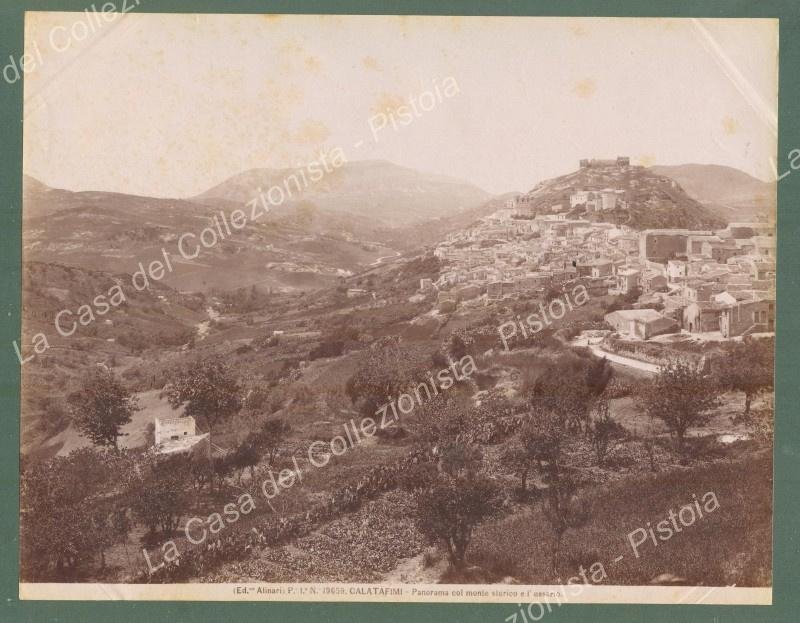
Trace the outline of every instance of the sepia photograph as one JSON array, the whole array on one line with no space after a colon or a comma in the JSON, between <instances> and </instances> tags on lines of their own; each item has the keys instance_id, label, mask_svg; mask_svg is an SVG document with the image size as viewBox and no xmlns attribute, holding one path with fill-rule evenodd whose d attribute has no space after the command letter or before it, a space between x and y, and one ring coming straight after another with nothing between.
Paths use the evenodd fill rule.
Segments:
<instances>
[{"instance_id":1,"label":"sepia photograph","mask_svg":"<svg viewBox=\"0 0 800 623\"><path fill-rule=\"evenodd\" d=\"M23 86L22 335L6 347L21 369L19 595L30 600L339 601L504 603L508 623L530 623L568 603L770 605L773 585L773 455L777 184L800 167L800 149L778 157L778 19L148 13L144 1L117 0L76 12L28 11L24 21L24 55L2 59L2 84Z\"/></svg>"}]
</instances>

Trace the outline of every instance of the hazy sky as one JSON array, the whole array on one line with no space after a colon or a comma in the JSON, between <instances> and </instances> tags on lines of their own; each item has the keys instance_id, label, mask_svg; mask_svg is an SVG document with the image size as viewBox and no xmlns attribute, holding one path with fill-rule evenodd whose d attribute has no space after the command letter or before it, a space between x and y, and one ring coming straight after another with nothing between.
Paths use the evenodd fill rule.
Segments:
<instances>
[{"instance_id":1,"label":"hazy sky","mask_svg":"<svg viewBox=\"0 0 800 623\"><path fill-rule=\"evenodd\" d=\"M733 166L770 180L776 155L777 67L777 20L683 20L542 18L156 15L131 13L108 24L76 13L27 13L25 49L37 59L25 78L25 171L50 185L75 190L95 189L159 196L188 197L248 168L295 166L314 158L320 149L342 148L348 160L383 159L414 168L461 178L495 193L529 190L537 181L576 169L578 158L628 155L639 164L715 163ZM402 126L399 108L438 86L441 97L430 111L411 112L411 122ZM397 130L388 125L373 138L369 123L378 114L395 117ZM455 80L459 93L445 98L443 86Z\"/></svg>"}]
</instances>

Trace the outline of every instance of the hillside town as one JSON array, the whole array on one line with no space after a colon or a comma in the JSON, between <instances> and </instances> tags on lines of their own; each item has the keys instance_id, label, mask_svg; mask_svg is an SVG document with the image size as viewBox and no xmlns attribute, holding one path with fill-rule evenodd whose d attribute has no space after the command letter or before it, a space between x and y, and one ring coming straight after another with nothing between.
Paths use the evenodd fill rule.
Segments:
<instances>
[{"instance_id":1,"label":"hillside town","mask_svg":"<svg viewBox=\"0 0 800 623\"><path fill-rule=\"evenodd\" d=\"M646 340L657 336L685 332L702 339L725 340L748 335L775 332L775 265L776 243L773 224L765 222L733 222L720 229L649 229L637 231L628 226L575 217L570 213L581 209L601 213L613 209L627 192L617 188L594 190L582 188L570 191L569 213L559 203L532 215L528 210L529 194L510 199L502 209L482 219L468 229L451 234L433 252L448 265L437 280L421 279L420 290L426 292L436 289L440 310L481 297L487 302L517 298L523 294L543 294L550 285L581 282L591 295L639 295L629 308L607 313L605 321L626 338ZM583 160L580 167L627 168L627 159L619 158L615 161Z\"/></svg>"}]
</instances>

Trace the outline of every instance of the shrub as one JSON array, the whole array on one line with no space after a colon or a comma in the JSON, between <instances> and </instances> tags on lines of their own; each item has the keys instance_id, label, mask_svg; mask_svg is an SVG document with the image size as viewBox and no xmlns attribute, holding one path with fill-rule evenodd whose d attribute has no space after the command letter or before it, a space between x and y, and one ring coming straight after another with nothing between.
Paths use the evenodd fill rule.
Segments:
<instances>
[{"instance_id":1,"label":"shrub","mask_svg":"<svg viewBox=\"0 0 800 623\"><path fill-rule=\"evenodd\" d=\"M614 399L629 396L636 391L636 385L633 383L615 376L611 380L607 386L603 394L608 399Z\"/></svg>"},{"instance_id":2,"label":"shrub","mask_svg":"<svg viewBox=\"0 0 800 623\"><path fill-rule=\"evenodd\" d=\"M245 406L252 411L259 411L264 409L269 404L270 392L263 387L258 386L252 389L247 395L245 401Z\"/></svg>"},{"instance_id":3,"label":"shrub","mask_svg":"<svg viewBox=\"0 0 800 623\"><path fill-rule=\"evenodd\" d=\"M607 400L599 399L595 405L590 419L589 428L590 436L593 448L595 452L598 465L603 465L611 442L615 438L624 434L624 430L618 423L614 421L609 412L609 406Z\"/></svg>"},{"instance_id":4,"label":"shrub","mask_svg":"<svg viewBox=\"0 0 800 623\"><path fill-rule=\"evenodd\" d=\"M308 356L309 360L315 360L320 358L324 358L340 356L343 352L344 348L344 342L337 340L331 340L329 341L324 341L311 350Z\"/></svg>"},{"instance_id":5,"label":"shrub","mask_svg":"<svg viewBox=\"0 0 800 623\"><path fill-rule=\"evenodd\" d=\"M429 568L437 564L441 559L441 555L437 549L432 547L425 550L422 561L423 565L423 568Z\"/></svg>"},{"instance_id":6,"label":"shrub","mask_svg":"<svg viewBox=\"0 0 800 623\"><path fill-rule=\"evenodd\" d=\"M543 512L550 525L553 532L554 540L552 555L552 569L554 576L558 571L558 559L564 534L567 530L577 528L585 525L589 518L590 512L589 506L586 500L578 496L576 484L570 478L566 477L550 484L543 507Z\"/></svg>"},{"instance_id":7,"label":"shrub","mask_svg":"<svg viewBox=\"0 0 800 623\"><path fill-rule=\"evenodd\" d=\"M472 562L487 571L496 579L501 579L509 576L514 577L519 576L521 572L521 566L511 553L505 551L491 550L489 551L483 551L479 554L471 557Z\"/></svg>"},{"instance_id":8,"label":"shrub","mask_svg":"<svg viewBox=\"0 0 800 623\"><path fill-rule=\"evenodd\" d=\"M456 305L454 301L446 300L439 303L439 312L445 314L454 312L456 308Z\"/></svg>"},{"instance_id":9,"label":"shrub","mask_svg":"<svg viewBox=\"0 0 800 623\"><path fill-rule=\"evenodd\" d=\"M185 487L189 482L189 462L183 457L172 457L165 459L153 457L149 466L145 467L144 474L133 482L128 493L134 515L148 529L152 538L158 529L161 533L161 538L166 538L176 530L183 515L188 512L190 500Z\"/></svg>"},{"instance_id":10,"label":"shrub","mask_svg":"<svg viewBox=\"0 0 800 623\"><path fill-rule=\"evenodd\" d=\"M54 434L63 430L69 425L70 419L69 414L64 406L63 401L47 396L40 399L40 408L43 410L41 416L37 423L40 430L46 434Z\"/></svg>"}]
</instances>

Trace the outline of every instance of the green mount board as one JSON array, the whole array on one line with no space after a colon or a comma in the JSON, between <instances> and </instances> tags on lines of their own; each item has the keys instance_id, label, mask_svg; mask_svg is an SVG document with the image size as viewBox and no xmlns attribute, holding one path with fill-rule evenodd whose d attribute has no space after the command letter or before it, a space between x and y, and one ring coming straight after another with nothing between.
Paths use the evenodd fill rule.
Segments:
<instances>
[{"instance_id":1,"label":"green mount board","mask_svg":"<svg viewBox=\"0 0 800 623\"><path fill-rule=\"evenodd\" d=\"M19 363L9 345L20 336L20 269L21 223L22 83L0 84L0 160L0 245L2 308L0 312L0 411L3 417L0 426L0 489L3 501L0 523L3 538L0 550L0 621L128 621L155 620L217 622L225 618L240 621L387 621L412 620L420 623L448 621L506 621L515 611L511 604L477 605L286 603L133 603L19 602L18 597L18 549ZM800 384L796 382L800 317L796 311L800 301L800 175L789 175L778 184L778 300L777 307L774 547L774 603L772 607L584 605L555 606L543 619L555 621L649 621L653 623L680 621L718 621L750 623L797 620L800 602L796 564L798 547L800 448L800 425L794 405L800 404ZM140 9L147 12L407 14L428 15L522 15L680 17L771 17L780 19L780 77L778 171L787 170L790 150L800 147L800 5L794 0L659 2L637 0L596 2L563 1L469 2L412 0L372 2L346 0L334 1L144 0ZM84 0L3 0L0 6L0 60L21 56L23 45L23 15L26 10L80 12L92 4Z\"/></svg>"}]
</instances>

